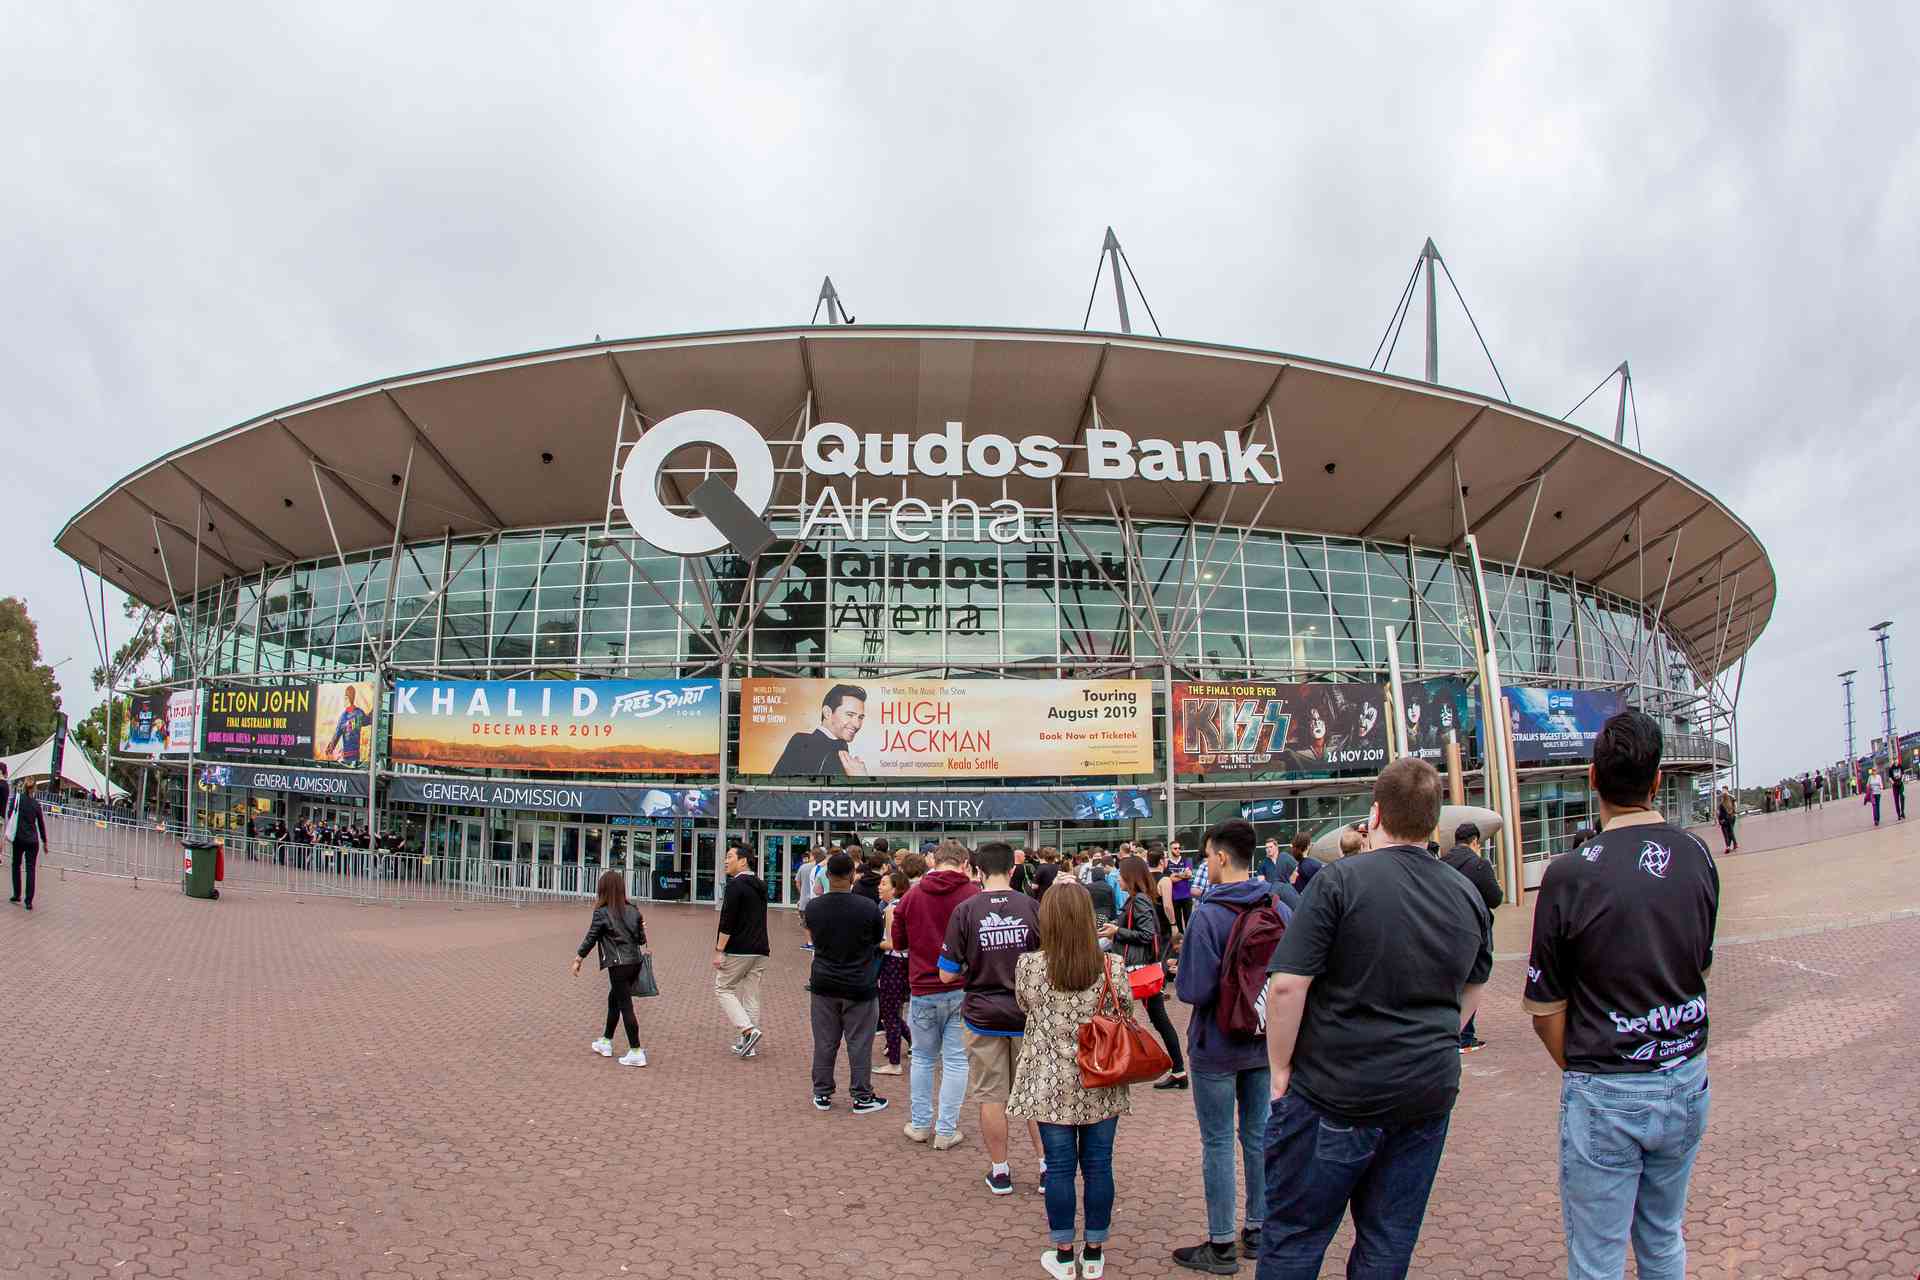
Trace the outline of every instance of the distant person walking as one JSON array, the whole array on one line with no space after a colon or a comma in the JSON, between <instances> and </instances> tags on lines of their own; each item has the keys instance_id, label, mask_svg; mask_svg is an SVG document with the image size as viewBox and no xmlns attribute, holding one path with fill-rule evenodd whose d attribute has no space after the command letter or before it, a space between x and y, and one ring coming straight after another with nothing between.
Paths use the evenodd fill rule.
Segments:
<instances>
[{"instance_id":1,"label":"distant person walking","mask_svg":"<svg viewBox=\"0 0 1920 1280\"><path fill-rule=\"evenodd\" d=\"M1735 826L1737 816L1735 796L1730 789L1722 788L1717 804L1717 818L1723 837L1724 850L1729 853L1737 851L1738 845Z\"/></svg>"},{"instance_id":2,"label":"distant person walking","mask_svg":"<svg viewBox=\"0 0 1920 1280\"><path fill-rule=\"evenodd\" d=\"M1896 764L1890 768L1890 781L1896 820L1905 820L1905 784L1903 770Z\"/></svg>"},{"instance_id":3,"label":"distant person walking","mask_svg":"<svg viewBox=\"0 0 1920 1280\"><path fill-rule=\"evenodd\" d=\"M597 946L600 967L609 978L609 994L604 1033L589 1046L603 1056L612 1057L615 1026L623 1022L630 1050L617 1061L621 1066L646 1067L647 1059L638 1042L633 990L645 957L646 939L642 915L627 897L624 872L609 869L599 879L597 897L588 930L571 964L572 975L579 976L585 956Z\"/></svg>"},{"instance_id":4,"label":"distant person walking","mask_svg":"<svg viewBox=\"0 0 1920 1280\"><path fill-rule=\"evenodd\" d=\"M1560 1111L1560 1185L1570 1280L1622 1276L1631 1239L1641 1280L1683 1280L1687 1272L1683 1227L1689 1180L1709 1114L1707 973L1711 970L1720 885L1711 853L1701 841L1667 822L1655 806L1664 741L1658 723L1637 710L1611 716L1595 740L1588 780L1597 796L1603 831L1579 852L1550 861L1536 898L1524 1005L1545 1048L1564 1073Z\"/></svg>"},{"instance_id":5,"label":"distant person walking","mask_svg":"<svg viewBox=\"0 0 1920 1280\"><path fill-rule=\"evenodd\" d=\"M32 911L35 892L37 859L41 850L49 844L44 815L31 781L22 781L14 790L6 815L6 830L12 844L12 896L9 901L22 904L26 910ZM24 899L22 898L23 868L24 872Z\"/></svg>"},{"instance_id":6,"label":"distant person walking","mask_svg":"<svg viewBox=\"0 0 1920 1280\"><path fill-rule=\"evenodd\" d=\"M1875 766L1868 770L1868 799L1871 807L1874 827L1881 825L1882 813L1882 798L1885 788L1885 781L1879 768Z\"/></svg>"},{"instance_id":7,"label":"distant person walking","mask_svg":"<svg viewBox=\"0 0 1920 1280\"><path fill-rule=\"evenodd\" d=\"M1041 1254L1042 1267L1054 1280L1069 1280L1077 1274L1084 1280L1101 1280L1115 1194L1112 1157L1118 1117L1132 1113L1128 1086L1088 1088L1083 1085L1078 1059L1078 1033L1102 1005L1122 1017L1132 1017L1132 1001L1123 959L1098 949L1090 895L1072 879L1062 879L1042 897L1039 909L1039 951L1021 955L1016 964L1015 997L1026 1018L1025 1038L1007 1108L1009 1114L1037 1122L1046 1153L1044 1188L1051 1249ZM1076 1173L1084 1194L1083 1246L1076 1260Z\"/></svg>"},{"instance_id":8,"label":"distant person walking","mask_svg":"<svg viewBox=\"0 0 1920 1280\"><path fill-rule=\"evenodd\" d=\"M712 962L715 972L715 991L722 1009L737 1033L731 1052L744 1059L754 1057L763 1035L761 1024L761 997L763 977L769 962L770 945L766 924L768 899L766 885L753 872L752 863L743 846L729 845L723 867L726 879Z\"/></svg>"}]
</instances>

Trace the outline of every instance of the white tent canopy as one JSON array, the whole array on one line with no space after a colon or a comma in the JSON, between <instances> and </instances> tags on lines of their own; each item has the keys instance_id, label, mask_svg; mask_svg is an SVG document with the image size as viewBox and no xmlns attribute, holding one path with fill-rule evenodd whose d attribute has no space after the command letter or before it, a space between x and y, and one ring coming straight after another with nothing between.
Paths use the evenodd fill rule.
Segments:
<instances>
[{"instance_id":1,"label":"white tent canopy","mask_svg":"<svg viewBox=\"0 0 1920 1280\"><path fill-rule=\"evenodd\" d=\"M61 775L64 780L74 786L97 795L119 798L129 795L125 788L111 784L79 745L69 738L62 756ZM46 780L51 774L53 735L26 752L0 758L6 767L9 781L24 779Z\"/></svg>"}]
</instances>

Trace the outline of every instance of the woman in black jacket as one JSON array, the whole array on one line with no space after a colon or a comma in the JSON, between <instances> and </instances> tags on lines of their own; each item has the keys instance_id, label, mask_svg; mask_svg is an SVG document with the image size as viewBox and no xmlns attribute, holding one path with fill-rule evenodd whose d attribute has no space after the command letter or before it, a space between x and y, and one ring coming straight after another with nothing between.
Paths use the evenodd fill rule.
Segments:
<instances>
[{"instance_id":1,"label":"woman in black jacket","mask_svg":"<svg viewBox=\"0 0 1920 1280\"><path fill-rule=\"evenodd\" d=\"M627 897L624 872L609 869L601 876L590 926L571 965L571 973L578 977L586 954L598 945L600 966L607 974L610 984L604 1035L589 1046L603 1056L612 1057L615 1025L623 1021L630 1048L618 1061L619 1065L645 1067L648 1061L637 1040L637 1021L633 1003L633 987L641 969L646 943L643 918Z\"/></svg>"},{"instance_id":2,"label":"woman in black jacket","mask_svg":"<svg viewBox=\"0 0 1920 1280\"><path fill-rule=\"evenodd\" d=\"M1122 891L1127 895L1115 921L1100 928L1101 937L1112 939L1120 947L1127 970L1164 961L1171 926L1161 915L1153 879L1145 859L1132 855L1121 859L1118 867ZM1169 1017L1163 991L1140 1000L1167 1051L1172 1069L1167 1077L1152 1087L1159 1090L1187 1090L1189 1083L1178 1034Z\"/></svg>"}]
</instances>

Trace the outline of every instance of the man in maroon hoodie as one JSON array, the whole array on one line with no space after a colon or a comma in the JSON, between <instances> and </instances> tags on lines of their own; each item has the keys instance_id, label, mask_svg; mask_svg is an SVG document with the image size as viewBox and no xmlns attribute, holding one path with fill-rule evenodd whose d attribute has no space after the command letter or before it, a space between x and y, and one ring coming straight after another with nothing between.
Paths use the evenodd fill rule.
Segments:
<instances>
[{"instance_id":1,"label":"man in maroon hoodie","mask_svg":"<svg viewBox=\"0 0 1920 1280\"><path fill-rule=\"evenodd\" d=\"M969 1076L962 1003L965 993L943 981L937 968L951 915L962 902L981 891L967 874L968 853L963 846L948 840L933 851L932 868L895 907L892 929L893 948L907 952L910 989L908 1021L912 1039L912 1068L910 1078L910 1118L904 1132L913 1142L931 1141L937 1151L959 1144L958 1122ZM941 1083L937 1126L934 1117L933 1078L936 1056L940 1061Z\"/></svg>"}]
</instances>

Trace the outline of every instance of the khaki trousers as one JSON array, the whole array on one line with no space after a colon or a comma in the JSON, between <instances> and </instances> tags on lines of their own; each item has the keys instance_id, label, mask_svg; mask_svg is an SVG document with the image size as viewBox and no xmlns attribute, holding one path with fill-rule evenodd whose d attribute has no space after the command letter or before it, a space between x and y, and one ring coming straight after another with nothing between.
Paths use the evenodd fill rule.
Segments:
<instances>
[{"instance_id":1,"label":"khaki trousers","mask_svg":"<svg viewBox=\"0 0 1920 1280\"><path fill-rule=\"evenodd\" d=\"M728 954L723 956L720 968L716 971L715 988L721 1007L736 1029L743 1032L760 1025L762 976L770 958L763 955L738 955Z\"/></svg>"}]
</instances>

